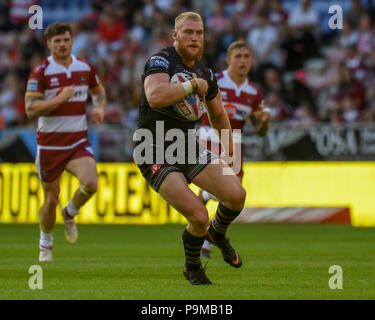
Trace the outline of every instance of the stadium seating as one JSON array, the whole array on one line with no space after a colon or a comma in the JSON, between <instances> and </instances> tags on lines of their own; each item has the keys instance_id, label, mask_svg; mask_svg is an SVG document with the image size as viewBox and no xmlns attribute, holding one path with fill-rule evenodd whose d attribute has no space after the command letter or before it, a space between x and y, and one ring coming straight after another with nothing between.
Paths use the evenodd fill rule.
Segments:
<instances>
[{"instance_id":1,"label":"stadium seating","mask_svg":"<svg viewBox=\"0 0 375 320\"><path fill-rule=\"evenodd\" d=\"M63 1L65 0L42 0L41 5L43 9L44 15L44 26L47 26L51 23L58 21L75 21L82 18L86 15L91 12L90 4L91 0Z\"/></svg>"}]
</instances>

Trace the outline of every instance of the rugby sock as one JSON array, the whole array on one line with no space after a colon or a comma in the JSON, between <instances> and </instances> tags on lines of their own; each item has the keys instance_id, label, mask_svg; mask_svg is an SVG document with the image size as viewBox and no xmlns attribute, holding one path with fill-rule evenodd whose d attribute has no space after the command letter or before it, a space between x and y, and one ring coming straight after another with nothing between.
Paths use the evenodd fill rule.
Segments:
<instances>
[{"instance_id":1,"label":"rugby sock","mask_svg":"<svg viewBox=\"0 0 375 320\"><path fill-rule=\"evenodd\" d=\"M78 214L79 210L80 209L75 207L77 206L74 205L72 200L70 200L68 204L66 210L67 208L67 212L69 216L66 218L72 218Z\"/></svg>"},{"instance_id":2,"label":"rugby sock","mask_svg":"<svg viewBox=\"0 0 375 320\"><path fill-rule=\"evenodd\" d=\"M200 253L204 240L206 236L198 237L193 235L185 228L184 232L182 233L182 237L184 248L186 260L185 265L186 265L188 269L198 269L201 265Z\"/></svg>"},{"instance_id":3,"label":"rugby sock","mask_svg":"<svg viewBox=\"0 0 375 320\"><path fill-rule=\"evenodd\" d=\"M226 233L229 226L234 219L240 214L242 210L238 211L232 210L226 207L220 202L218 206L218 208L216 214L212 220L211 226L215 232L223 235Z\"/></svg>"},{"instance_id":4,"label":"rugby sock","mask_svg":"<svg viewBox=\"0 0 375 320\"><path fill-rule=\"evenodd\" d=\"M53 244L53 232L49 233L43 232L41 229L40 231L40 240L39 244L40 250L52 250Z\"/></svg>"}]
</instances>

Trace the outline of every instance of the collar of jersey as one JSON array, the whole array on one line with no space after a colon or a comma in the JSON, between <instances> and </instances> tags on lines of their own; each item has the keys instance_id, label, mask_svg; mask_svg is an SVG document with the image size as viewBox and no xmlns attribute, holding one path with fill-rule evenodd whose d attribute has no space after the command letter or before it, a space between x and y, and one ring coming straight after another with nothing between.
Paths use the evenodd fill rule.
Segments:
<instances>
[{"instance_id":1,"label":"collar of jersey","mask_svg":"<svg viewBox=\"0 0 375 320\"><path fill-rule=\"evenodd\" d=\"M247 86L248 81L247 79L239 86L233 81L229 75L228 71L227 69L223 71L224 76L233 87L236 93L236 96L238 96L240 95L242 90Z\"/></svg>"},{"instance_id":2,"label":"collar of jersey","mask_svg":"<svg viewBox=\"0 0 375 320\"><path fill-rule=\"evenodd\" d=\"M57 67L62 69L65 74L66 72L67 77L70 78L71 76L71 69L76 61L77 60L75 56L73 55L71 55L72 59L72 61L68 67L67 69L64 65L58 63L54 60L52 54L48 59L50 63L55 65Z\"/></svg>"}]
</instances>

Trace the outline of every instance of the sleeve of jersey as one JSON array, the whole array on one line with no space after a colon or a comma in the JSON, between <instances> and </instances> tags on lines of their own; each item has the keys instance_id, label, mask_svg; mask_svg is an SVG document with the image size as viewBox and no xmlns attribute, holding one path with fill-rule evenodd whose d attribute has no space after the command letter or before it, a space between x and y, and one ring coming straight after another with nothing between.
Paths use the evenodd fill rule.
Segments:
<instances>
[{"instance_id":1,"label":"sleeve of jersey","mask_svg":"<svg viewBox=\"0 0 375 320\"><path fill-rule=\"evenodd\" d=\"M209 78L208 83L209 87L207 92L206 95L206 101L208 101L213 99L217 96L218 92L218 88L217 81L215 74L213 73L211 69L207 69L209 70Z\"/></svg>"},{"instance_id":2,"label":"sleeve of jersey","mask_svg":"<svg viewBox=\"0 0 375 320\"><path fill-rule=\"evenodd\" d=\"M167 53L162 51L159 51L159 52L149 58L146 62L144 70L144 76L146 77L152 74L159 73L165 73L169 74L170 68L170 59Z\"/></svg>"},{"instance_id":3,"label":"sleeve of jersey","mask_svg":"<svg viewBox=\"0 0 375 320\"><path fill-rule=\"evenodd\" d=\"M44 76L43 71L38 68L35 68L31 73L28 79L27 83L25 96L32 96L43 97L44 95Z\"/></svg>"}]
</instances>

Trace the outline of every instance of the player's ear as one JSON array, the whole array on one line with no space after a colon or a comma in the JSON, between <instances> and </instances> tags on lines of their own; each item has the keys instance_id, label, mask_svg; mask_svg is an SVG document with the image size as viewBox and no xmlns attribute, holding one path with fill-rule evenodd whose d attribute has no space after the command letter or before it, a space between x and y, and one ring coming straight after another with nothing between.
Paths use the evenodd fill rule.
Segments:
<instances>
[{"instance_id":1,"label":"player's ear","mask_svg":"<svg viewBox=\"0 0 375 320\"><path fill-rule=\"evenodd\" d=\"M175 42L177 39L177 32L174 28L172 31L172 37Z\"/></svg>"}]
</instances>

